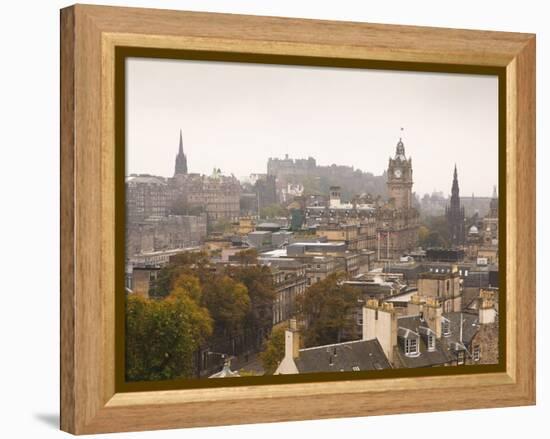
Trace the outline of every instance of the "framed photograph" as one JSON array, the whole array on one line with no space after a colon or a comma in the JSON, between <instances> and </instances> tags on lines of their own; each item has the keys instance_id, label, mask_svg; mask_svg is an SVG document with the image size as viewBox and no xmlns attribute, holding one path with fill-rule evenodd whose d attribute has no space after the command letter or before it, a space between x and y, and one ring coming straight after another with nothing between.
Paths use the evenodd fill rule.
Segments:
<instances>
[{"instance_id":1,"label":"framed photograph","mask_svg":"<svg viewBox=\"0 0 550 439\"><path fill-rule=\"evenodd\" d=\"M526 34L78 5L61 10L61 429L78 434L535 404L535 36Z\"/></svg>"}]
</instances>

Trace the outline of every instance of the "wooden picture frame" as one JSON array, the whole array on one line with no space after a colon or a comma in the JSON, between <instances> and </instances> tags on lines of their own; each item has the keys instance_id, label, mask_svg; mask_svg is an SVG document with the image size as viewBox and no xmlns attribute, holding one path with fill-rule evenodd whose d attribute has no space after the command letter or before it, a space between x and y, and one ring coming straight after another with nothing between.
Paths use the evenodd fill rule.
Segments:
<instances>
[{"instance_id":1,"label":"wooden picture frame","mask_svg":"<svg viewBox=\"0 0 550 439\"><path fill-rule=\"evenodd\" d=\"M61 10L61 430L77 434L328 418L535 404L535 35L526 34L355 23L144 9L77 5ZM120 264L115 263L116 215L115 54L118 47L149 48L224 53L247 53L262 56L290 56L377 63L402 63L403 69L418 70L425 66L458 66L497 69L505 80L503 95L505 102L505 192L506 213L505 230L506 265L505 366L501 372L404 377L388 379L348 380L278 384L132 392L117 392L115 365L115 283Z\"/></svg>"}]
</instances>

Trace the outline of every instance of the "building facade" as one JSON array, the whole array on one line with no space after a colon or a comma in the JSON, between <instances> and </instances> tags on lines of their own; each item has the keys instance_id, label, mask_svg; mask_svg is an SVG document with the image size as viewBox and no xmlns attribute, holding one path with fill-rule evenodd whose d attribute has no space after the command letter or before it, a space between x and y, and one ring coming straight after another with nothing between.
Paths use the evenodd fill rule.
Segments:
<instances>
[{"instance_id":1,"label":"building facade","mask_svg":"<svg viewBox=\"0 0 550 439\"><path fill-rule=\"evenodd\" d=\"M417 209L412 206L412 192L413 180L412 159L406 157L404 144L399 138L394 157L390 157L387 172L387 185L389 197L389 201L377 210L377 229L376 250L378 259L397 259L405 253L413 251L416 247L418 241L419 213Z\"/></svg>"},{"instance_id":2,"label":"building facade","mask_svg":"<svg viewBox=\"0 0 550 439\"><path fill-rule=\"evenodd\" d=\"M193 247L201 245L206 237L207 232L206 221L206 215L192 216L172 215L161 217L150 217L144 220L126 224L126 257L131 259L140 254Z\"/></svg>"},{"instance_id":3,"label":"building facade","mask_svg":"<svg viewBox=\"0 0 550 439\"><path fill-rule=\"evenodd\" d=\"M126 178L126 211L127 221L130 223L141 221L149 217L157 217L164 216L168 213L169 205L169 192L166 180L162 177L145 174L133 174Z\"/></svg>"}]
</instances>

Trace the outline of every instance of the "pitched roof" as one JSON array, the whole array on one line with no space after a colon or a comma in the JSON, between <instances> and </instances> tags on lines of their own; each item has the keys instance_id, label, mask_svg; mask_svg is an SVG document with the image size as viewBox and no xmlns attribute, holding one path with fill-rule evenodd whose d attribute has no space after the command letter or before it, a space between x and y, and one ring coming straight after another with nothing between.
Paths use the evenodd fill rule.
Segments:
<instances>
[{"instance_id":1,"label":"pitched roof","mask_svg":"<svg viewBox=\"0 0 550 439\"><path fill-rule=\"evenodd\" d=\"M361 340L329 345L320 346L311 348L301 349L299 357L295 359L295 363L300 373L325 372L352 371L363 371L387 369L391 367L377 339L373 340Z\"/></svg>"},{"instance_id":2,"label":"pitched roof","mask_svg":"<svg viewBox=\"0 0 550 439\"><path fill-rule=\"evenodd\" d=\"M432 332L426 322L418 316L408 316L398 318L398 338L407 338L412 335L418 336L418 346L420 355L414 357L406 356L399 344L395 349L396 355L405 368L427 367L445 364L451 360L444 343L436 339L435 344L435 350L429 351L424 337L422 336Z\"/></svg>"},{"instance_id":3,"label":"pitched roof","mask_svg":"<svg viewBox=\"0 0 550 439\"><path fill-rule=\"evenodd\" d=\"M460 330L461 314L462 316L462 343L469 345L473 337L479 330L479 319L477 314L473 314L462 312L453 312L449 313L444 313L443 316L450 320L451 333L450 336L444 338L448 344L460 341Z\"/></svg>"}]
</instances>

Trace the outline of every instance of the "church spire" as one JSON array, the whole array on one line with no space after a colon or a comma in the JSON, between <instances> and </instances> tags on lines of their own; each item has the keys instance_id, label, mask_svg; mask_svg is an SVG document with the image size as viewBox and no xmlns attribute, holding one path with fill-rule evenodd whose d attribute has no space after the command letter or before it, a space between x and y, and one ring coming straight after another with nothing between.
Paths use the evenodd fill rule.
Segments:
<instances>
[{"instance_id":1,"label":"church spire","mask_svg":"<svg viewBox=\"0 0 550 439\"><path fill-rule=\"evenodd\" d=\"M460 200L457 167L455 162L450 202L446 209L446 215L451 239L451 243L455 246L463 245L465 236L464 213L464 208L461 204Z\"/></svg>"},{"instance_id":2,"label":"church spire","mask_svg":"<svg viewBox=\"0 0 550 439\"><path fill-rule=\"evenodd\" d=\"M180 129L179 147L175 162L175 170L174 175L184 175L188 173L187 166L187 159L185 154L183 150L183 145L182 130Z\"/></svg>"},{"instance_id":3,"label":"church spire","mask_svg":"<svg viewBox=\"0 0 550 439\"><path fill-rule=\"evenodd\" d=\"M453 177L452 188L452 196L455 197L455 193L457 198L458 198L459 194L459 187L458 180L457 167L455 162Z\"/></svg>"}]
</instances>

